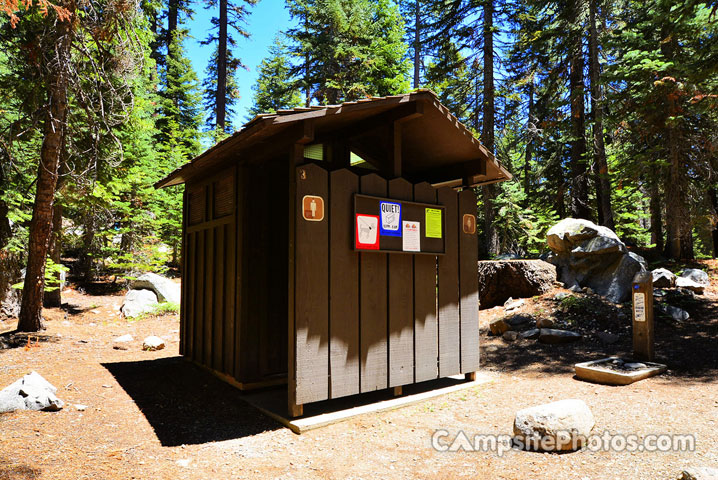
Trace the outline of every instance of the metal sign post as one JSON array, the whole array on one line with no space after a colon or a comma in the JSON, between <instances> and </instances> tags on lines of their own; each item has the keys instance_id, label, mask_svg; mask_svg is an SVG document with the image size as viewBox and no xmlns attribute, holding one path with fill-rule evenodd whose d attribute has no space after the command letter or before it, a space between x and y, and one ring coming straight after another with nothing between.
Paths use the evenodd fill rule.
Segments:
<instances>
[{"instance_id":1,"label":"metal sign post","mask_svg":"<svg viewBox=\"0 0 718 480\"><path fill-rule=\"evenodd\" d=\"M651 272L640 272L633 278L632 289L633 317L633 342L634 358L638 360L649 361L653 361L655 356L654 347L654 326L653 303L653 284Z\"/></svg>"}]
</instances>

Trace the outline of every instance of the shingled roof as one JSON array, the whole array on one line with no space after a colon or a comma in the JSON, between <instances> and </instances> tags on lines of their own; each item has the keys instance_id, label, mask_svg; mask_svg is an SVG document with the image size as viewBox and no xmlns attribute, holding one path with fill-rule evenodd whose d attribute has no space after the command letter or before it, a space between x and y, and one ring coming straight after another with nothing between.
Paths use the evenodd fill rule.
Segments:
<instances>
[{"instance_id":1,"label":"shingled roof","mask_svg":"<svg viewBox=\"0 0 718 480\"><path fill-rule=\"evenodd\" d=\"M218 158L241 158L242 151L266 143L271 143L272 138L297 123L307 120L312 120L318 131L329 133L350 129L360 122L371 122L373 118L410 104L421 104L421 113L402 125L402 144L403 172L407 178L439 184L473 186L510 180L512 176L463 124L443 105L431 90L421 89L407 94L381 97L370 97L337 105L299 107L256 116L235 133L215 145L169 175L154 186L158 188L181 184L201 173L205 167L215 164Z\"/></svg>"}]
</instances>

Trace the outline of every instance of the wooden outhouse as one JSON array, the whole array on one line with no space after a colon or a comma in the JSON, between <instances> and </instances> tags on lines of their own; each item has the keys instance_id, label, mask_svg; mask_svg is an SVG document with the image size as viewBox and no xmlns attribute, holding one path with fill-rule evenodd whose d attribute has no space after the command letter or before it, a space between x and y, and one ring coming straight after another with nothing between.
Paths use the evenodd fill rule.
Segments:
<instances>
[{"instance_id":1,"label":"wooden outhouse","mask_svg":"<svg viewBox=\"0 0 718 480\"><path fill-rule=\"evenodd\" d=\"M298 108L256 117L237 132L160 181L158 187L186 184L184 193L180 353L244 389L287 382L289 415L301 416L302 404L406 385L461 373L471 375L479 367L477 273L476 196L470 187L506 180L512 177L430 91L422 90L404 95L365 99L338 105Z\"/></svg>"}]
</instances>

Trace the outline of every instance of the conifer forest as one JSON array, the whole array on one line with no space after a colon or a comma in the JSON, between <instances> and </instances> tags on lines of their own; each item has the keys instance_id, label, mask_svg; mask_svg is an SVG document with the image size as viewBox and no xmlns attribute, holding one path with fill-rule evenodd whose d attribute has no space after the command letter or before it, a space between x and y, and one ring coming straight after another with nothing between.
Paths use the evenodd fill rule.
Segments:
<instances>
[{"instance_id":1,"label":"conifer forest","mask_svg":"<svg viewBox=\"0 0 718 480\"><path fill-rule=\"evenodd\" d=\"M291 24L278 34L259 65L248 67L243 60L257 27L253 15L258 3L278 0L0 0L0 296L23 293L18 330L32 331L42 327L42 306L60 305L59 279L71 265L73 277L89 282L101 278L119 282L147 271L162 273L179 269L181 250L182 188L154 189L155 182L234 132L256 115L299 106L337 104L370 96L385 96L430 88L514 176L512 181L477 188L480 258L509 254L535 258L546 251L545 232L562 217L584 218L614 230L627 245L650 249L668 259L707 258L718 254L718 2L687 0L285 0ZM211 30L193 32L191 19L201 11L212 13ZM189 45L207 50L209 60L201 72L192 65ZM254 67L257 82L243 85L236 72ZM239 98L251 98L251 109L238 110Z\"/></svg>"}]
</instances>

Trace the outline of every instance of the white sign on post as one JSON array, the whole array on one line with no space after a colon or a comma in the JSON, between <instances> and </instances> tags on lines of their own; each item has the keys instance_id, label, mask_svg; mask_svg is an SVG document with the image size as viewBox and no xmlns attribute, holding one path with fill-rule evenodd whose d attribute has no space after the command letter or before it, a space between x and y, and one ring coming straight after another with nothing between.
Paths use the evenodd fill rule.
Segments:
<instances>
[{"instance_id":1,"label":"white sign on post","mask_svg":"<svg viewBox=\"0 0 718 480\"><path fill-rule=\"evenodd\" d=\"M637 292L633 294L634 314L635 321L640 322L646 322L646 310L645 293L639 293Z\"/></svg>"}]
</instances>

